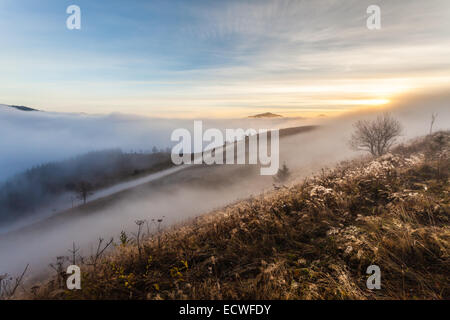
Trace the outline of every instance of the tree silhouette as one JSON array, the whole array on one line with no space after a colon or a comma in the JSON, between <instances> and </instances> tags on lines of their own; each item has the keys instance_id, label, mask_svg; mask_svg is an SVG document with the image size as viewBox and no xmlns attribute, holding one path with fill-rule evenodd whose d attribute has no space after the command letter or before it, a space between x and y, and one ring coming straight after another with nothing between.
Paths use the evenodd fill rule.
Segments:
<instances>
[{"instance_id":1,"label":"tree silhouette","mask_svg":"<svg viewBox=\"0 0 450 320\"><path fill-rule=\"evenodd\" d=\"M86 181L81 181L76 185L76 189L75 189L78 194L78 198L82 200L84 204L86 204L88 196L93 194L92 192L93 188L92 184Z\"/></svg>"},{"instance_id":2,"label":"tree silhouette","mask_svg":"<svg viewBox=\"0 0 450 320\"><path fill-rule=\"evenodd\" d=\"M283 182L287 181L287 180L291 174L286 164L284 163L281 169L279 169L275 177L274 178L275 181L279 183L283 183Z\"/></svg>"},{"instance_id":3,"label":"tree silhouette","mask_svg":"<svg viewBox=\"0 0 450 320\"><path fill-rule=\"evenodd\" d=\"M394 143L396 139L402 132L402 127L399 121L388 114L385 114L372 121L366 120L359 120L354 124L355 130L350 140L351 147L356 150L368 151L374 156L380 156L388 152Z\"/></svg>"}]
</instances>

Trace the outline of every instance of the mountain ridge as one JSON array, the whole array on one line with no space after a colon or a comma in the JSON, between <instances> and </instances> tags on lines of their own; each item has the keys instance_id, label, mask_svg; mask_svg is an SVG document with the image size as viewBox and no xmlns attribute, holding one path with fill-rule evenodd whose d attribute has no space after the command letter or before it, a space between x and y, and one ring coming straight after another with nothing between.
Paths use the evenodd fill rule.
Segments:
<instances>
[{"instance_id":1,"label":"mountain ridge","mask_svg":"<svg viewBox=\"0 0 450 320\"><path fill-rule=\"evenodd\" d=\"M20 111L30 112L33 111L42 111L37 109L25 106L15 105L0 104L0 106L8 108L11 108L16 109Z\"/></svg>"}]
</instances>

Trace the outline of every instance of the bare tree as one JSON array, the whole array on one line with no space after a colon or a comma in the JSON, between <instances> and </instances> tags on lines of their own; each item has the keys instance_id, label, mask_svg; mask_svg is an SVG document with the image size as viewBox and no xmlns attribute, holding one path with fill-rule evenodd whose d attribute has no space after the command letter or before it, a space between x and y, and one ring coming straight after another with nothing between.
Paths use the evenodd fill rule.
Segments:
<instances>
[{"instance_id":1,"label":"bare tree","mask_svg":"<svg viewBox=\"0 0 450 320\"><path fill-rule=\"evenodd\" d=\"M76 186L76 191L78 194L78 198L83 201L84 204L86 204L88 195L92 195L92 191L93 187L91 183L84 181L80 181Z\"/></svg>"},{"instance_id":2,"label":"bare tree","mask_svg":"<svg viewBox=\"0 0 450 320\"><path fill-rule=\"evenodd\" d=\"M400 122L388 114L384 114L371 121L367 120L359 120L354 124L355 130L350 140L351 147L356 150L368 151L375 156L380 156L389 151L398 136L400 136L402 129Z\"/></svg>"}]
</instances>

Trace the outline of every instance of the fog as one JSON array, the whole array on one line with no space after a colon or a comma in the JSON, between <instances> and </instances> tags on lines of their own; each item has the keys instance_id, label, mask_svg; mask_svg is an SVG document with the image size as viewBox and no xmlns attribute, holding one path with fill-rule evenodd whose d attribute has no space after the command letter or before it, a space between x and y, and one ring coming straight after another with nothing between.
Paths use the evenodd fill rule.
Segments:
<instances>
[{"instance_id":1,"label":"fog","mask_svg":"<svg viewBox=\"0 0 450 320\"><path fill-rule=\"evenodd\" d=\"M26 112L0 105L0 183L15 174L32 167L52 161L64 160L83 153L100 150L119 148L125 152L136 151L150 151L153 147L164 148L171 146L170 135L175 128L186 128L191 130L193 126L193 120L188 120L142 117L123 114L97 115L59 113L38 111ZM294 118L278 118L274 119L204 119L204 128L212 127L221 129L239 127L264 128L268 127L279 128L307 123L308 119Z\"/></svg>"},{"instance_id":2,"label":"fog","mask_svg":"<svg viewBox=\"0 0 450 320\"><path fill-rule=\"evenodd\" d=\"M73 241L82 248L82 254L88 255L99 237L117 237L121 230L132 232L136 231L135 219L156 219L164 216L164 226L168 226L233 202L272 189L272 176L259 176L259 170L248 174L239 166L221 166L191 166L161 179L128 190L120 189L118 193L108 198L100 199L59 217L24 229L0 236L0 273L17 274L30 262L30 274L50 271L47 265L60 255L67 255ZM163 144L170 136L170 128L181 127L192 128L192 120L161 121L119 115L103 116L68 115L38 113L26 114L2 110L2 121L4 115L11 120L8 131L1 125L0 134L8 134L8 142L1 141L1 148L11 152L2 165L9 164L13 168L13 158L27 155L32 158L22 162L14 169L25 168L30 162L47 161L95 148L114 147L149 149L145 140L152 136L152 145ZM267 126L282 127L315 123L321 126L316 130L280 139L280 164L286 163L296 178L306 177L325 167L332 167L339 161L353 158L361 154L349 149L347 142L352 130L352 125L356 120L373 118L381 112L389 111L404 125L404 134L398 142L429 133L431 113L439 114L433 130L448 129L450 115L448 106L450 94L441 92L428 95L417 94L385 108L374 108L327 119L275 119L267 121L257 119L225 120L209 120L208 126L228 125L232 127L255 128ZM14 147L12 140L20 141ZM38 131L28 139L24 138Z\"/></svg>"}]
</instances>

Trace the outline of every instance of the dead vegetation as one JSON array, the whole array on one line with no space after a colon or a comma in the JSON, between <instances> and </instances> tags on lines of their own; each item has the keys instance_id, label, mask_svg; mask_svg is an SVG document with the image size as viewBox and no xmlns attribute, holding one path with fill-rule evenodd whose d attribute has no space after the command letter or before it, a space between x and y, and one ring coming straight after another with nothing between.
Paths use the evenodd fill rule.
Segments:
<instances>
[{"instance_id":1,"label":"dead vegetation","mask_svg":"<svg viewBox=\"0 0 450 320\"><path fill-rule=\"evenodd\" d=\"M29 265L27 265L20 276L15 278L12 277L7 274L0 275L0 300L4 300L13 298L15 296L16 292L19 288L23 286L23 280L25 275L26 275Z\"/></svg>"},{"instance_id":2,"label":"dead vegetation","mask_svg":"<svg viewBox=\"0 0 450 320\"><path fill-rule=\"evenodd\" d=\"M169 230L159 230L141 239L143 223L139 223L135 241L129 240L124 232L121 236L121 242L112 253L101 257L94 265L82 265L82 290L56 290L54 281L43 285L26 297L41 299L300 299L450 299L450 276L449 180L449 132L439 132L406 145L400 146L382 157L343 163L335 169L292 186L237 203ZM367 267L376 264L381 268L381 290L366 289Z\"/></svg>"}]
</instances>

